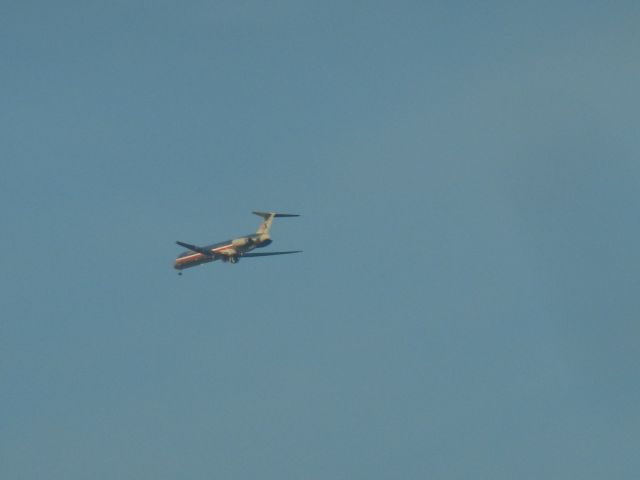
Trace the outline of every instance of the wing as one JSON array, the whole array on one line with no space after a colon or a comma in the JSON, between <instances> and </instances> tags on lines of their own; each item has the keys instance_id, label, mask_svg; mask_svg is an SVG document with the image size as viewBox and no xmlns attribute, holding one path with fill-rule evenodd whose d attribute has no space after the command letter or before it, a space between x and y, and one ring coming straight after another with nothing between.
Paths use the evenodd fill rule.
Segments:
<instances>
[{"instance_id":1,"label":"wing","mask_svg":"<svg viewBox=\"0 0 640 480\"><path fill-rule=\"evenodd\" d=\"M300 250L298 251L293 251L273 252L269 252L251 253L253 252L246 253L241 255L241 257L260 257L264 256L283 255L288 254L301 253L302 251Z\"/></svg>"},{"instance_id":2,"label":"wing","mask_svg":"<svg viewBox=\"0 0 640 480\"><path fill-rule=\"evenodd\" d=\"M213 256L213 252L210 251L204 248L178 241L176 241L176 244L195 252L200 253L206 256Z\"/></svg>"}]
</instances>

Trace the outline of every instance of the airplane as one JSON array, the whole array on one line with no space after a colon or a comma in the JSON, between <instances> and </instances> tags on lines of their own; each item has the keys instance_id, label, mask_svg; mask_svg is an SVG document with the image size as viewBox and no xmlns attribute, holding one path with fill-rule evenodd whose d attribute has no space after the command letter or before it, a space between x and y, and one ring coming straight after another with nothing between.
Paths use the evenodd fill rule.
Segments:
<instances>
[{"instance_id":1,"label":"airplane","mask_svg":"<svg viewBox=\"0 0 640 480\"><path fill-rule=\"evenodd\" d=\"M247 258L298 253L302 250L273 252L250 252L255 249L264 247L272 243L270 236L270 229L274 218L287 217L296 217L300 215L269 212L251 212L263 218L263 220L255 234L249 234L230 240L209 245L202 247L179 241L175 243L187 249L177 257L174 264L174 268L179 271L177 275L182 275L182 270L218 260L227 263L236 264L242 258Z\"/></svg>"}]
</instances>

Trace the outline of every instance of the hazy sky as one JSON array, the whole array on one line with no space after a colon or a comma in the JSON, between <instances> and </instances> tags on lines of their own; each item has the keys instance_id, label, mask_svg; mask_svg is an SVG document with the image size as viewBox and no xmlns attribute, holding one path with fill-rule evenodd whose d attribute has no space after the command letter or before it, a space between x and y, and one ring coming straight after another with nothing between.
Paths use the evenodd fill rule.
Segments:
<instances>
[{"instance_id":1,"label":"hazy sky","mask_svg":"<svg viewBox=\"0 0 640 480\"><path fill-rule=\"evenodd\" d=\"M640 131L640 3L636 1L189 1L46 1L4 0L0 2L0 256L0 477L8 479L471 479L636 479L640 469L640 293ZM254 231L260 221L251 210L276 210L304 215L274 222L272 250L305 249L303 254L197 267L178 277L172 267L178 240L203 244Z\"/></svg>"}]
</instances>

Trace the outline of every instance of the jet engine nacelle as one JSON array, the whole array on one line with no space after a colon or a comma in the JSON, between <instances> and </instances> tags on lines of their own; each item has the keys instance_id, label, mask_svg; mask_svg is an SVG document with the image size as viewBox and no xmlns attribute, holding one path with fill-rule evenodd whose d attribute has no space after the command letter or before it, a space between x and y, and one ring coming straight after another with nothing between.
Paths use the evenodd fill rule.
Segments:
<instances>
[{"instance_id":1,"label":"jet engine nacelle","mask_svg":"<svg viewBox=\"0 0 640 480\"><path fill-rule=\"evenodd\" d=\"M258 244L262 246L266 246L272 243L272 241L269 236L268 234L262 234L256 239Z\"/></svg>"},{"instance_id":2,"label":"jet engine nacelle","mask_svg":"<svg viewBox=\"0 0 640 480\"><path fill-rule=\"evenodd\" d=\"M249 245L253 242L250 238L240 238L232 240L232 246L235 247L241 247Z\"/></svg>"}]
</instances>

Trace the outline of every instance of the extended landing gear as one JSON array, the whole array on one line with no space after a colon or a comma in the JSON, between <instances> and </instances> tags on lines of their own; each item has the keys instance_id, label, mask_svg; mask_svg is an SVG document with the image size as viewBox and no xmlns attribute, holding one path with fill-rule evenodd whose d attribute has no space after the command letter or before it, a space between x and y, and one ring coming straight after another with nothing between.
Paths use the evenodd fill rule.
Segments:
<instances>
[{"instance_id":1,"label":"extended landing gear","mask_svg":"<svg viewBox=\"0 0 640 480\"><path fill-rule=\"evenodd\" d=\"M178 275L181 276L182 276L182 272L178 272Z\"/></svg>"},{"instance_id":2,"label":"extended landing gear","mask_svg":"<svg viewBox=\"0 0 640 480\"><path fill-rule=\"evenodd\" d=\"M235 264L239 262L239 258L234 256L230 257L229 256L229 261L231 264Z\"/></svg>"}]
</instances>

